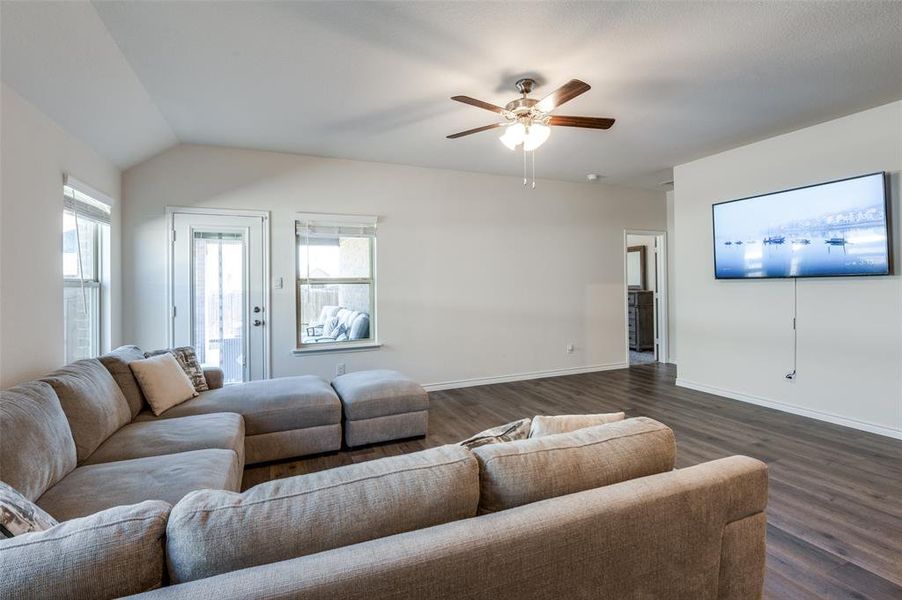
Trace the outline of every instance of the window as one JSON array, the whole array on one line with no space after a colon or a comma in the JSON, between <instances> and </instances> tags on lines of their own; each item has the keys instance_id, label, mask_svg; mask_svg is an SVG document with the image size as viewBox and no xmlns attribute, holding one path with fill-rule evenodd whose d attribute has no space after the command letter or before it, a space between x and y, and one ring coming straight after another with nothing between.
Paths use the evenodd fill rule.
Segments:
<instances>
[{"instance_id":1,"label":"window","mask_svg":"<svg viewBox=\"0 0 902 600\"><path fill-rule=\"evenodd\" d=\"M296 222L297 266L298 347L304 349L325 349L332 345L344 344L371 345L375 340L375 219L359 217L354 221L345 221L350 217L330 217L322 215L312 215Z\"/></svg>"},{"instance_id":2,"label":"window","mask_svg":"<svg viewBox=\"0 0 902 600\"><path fill-rule=\"evenodd\" d=\"M103 337L107 332L105 313L109 305L108 296L110 206L66 184L63 189L64 201L63 221L64 335L66 362L98 356L106 345Z\"/></svg>"}]
</instances>

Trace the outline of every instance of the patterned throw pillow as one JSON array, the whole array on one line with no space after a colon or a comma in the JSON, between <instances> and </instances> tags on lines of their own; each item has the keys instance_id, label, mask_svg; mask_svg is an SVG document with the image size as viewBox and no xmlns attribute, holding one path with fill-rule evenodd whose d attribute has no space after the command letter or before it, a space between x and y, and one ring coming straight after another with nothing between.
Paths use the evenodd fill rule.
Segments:
<instances>
[{"instance_id":1,"label":"patterned throw pillow","mask_svg":"<svg viewBox=\"0 0 902 600\"><path fill-rule=\"evenodd\" d=\"M59 524L55 519L6 483L0 482L0 537L9 538L31 532L43 531Z\"/></svg>"},{"instance_id":2,"label":"patterned throw pillow","mask_svg":"<svg viewBox=\"0 0 902 600\"><path fill-rule=\"evenodd\" d=\"M145 359L167 353L172 354L191 381L195 391L199 392L210 390L201 366L197 358L194 348L189 346L168 349L159 350L145 353Z\"/></svg>"},{"instance_id":3,"label":"patterned throw pillow","mask_svg":"<svg viewBox=\"0 0 902 600\"><path fill-rule=\"evenodd\" d=\"M525 418L520 420L483 431L459 443L458 445L471 449L490 444L500 443L518 440L526 439L530 431L531 419Z\"/></svg>"}]
</instances>

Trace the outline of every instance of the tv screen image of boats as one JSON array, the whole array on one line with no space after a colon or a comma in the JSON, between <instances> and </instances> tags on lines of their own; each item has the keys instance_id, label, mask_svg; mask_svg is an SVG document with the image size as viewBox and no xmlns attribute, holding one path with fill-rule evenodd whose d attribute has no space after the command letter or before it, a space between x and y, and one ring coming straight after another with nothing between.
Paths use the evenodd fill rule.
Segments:
<instances>
[{"instance_id":1,"label":"tv screen image of boats","mask_svg":"<svg viewBox=\"0 0 902 600\"><path fill-rule=\"evenodd\" d=\"M891 273L888 198L885 176L882 172L843 180L715 204L713 210L715 277L721 279L849 276L856 275L886 275Z\"/></svg>"}]
</instances>

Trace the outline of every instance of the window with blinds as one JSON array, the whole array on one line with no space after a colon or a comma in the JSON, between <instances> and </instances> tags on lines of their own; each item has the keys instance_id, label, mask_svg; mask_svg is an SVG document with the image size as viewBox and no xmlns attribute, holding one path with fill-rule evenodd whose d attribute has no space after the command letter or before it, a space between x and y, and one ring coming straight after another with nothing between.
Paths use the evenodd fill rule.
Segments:
<instances>
[{"instance_id":1,"label":"window with blinds","mask_svg":"<svg viewBox=\"0 0 902 600\"><path fill-rule=\"evenodd\" d=\"M108 289L110 218L110 205L103 202L78 189L68 182L63 186L63 266L64 288L63 298L64 310L64 342L67 362L101 355L104 324L109 319L103 319L109 303L105 298L104 288Z\"/></svg>"},{"instance_id":2,"label":"window with blinds","mask_svg":"<svg viewBox=\"0 0 902 600\"><path fill-rule=\"evenodd\" d=\"M370 343L375 341L376 320L375 291L375 254L376 218L315 215L303 215L296 221L298 340L298 348L313 348L323 344Z\"/></svg>"}]
</instances>

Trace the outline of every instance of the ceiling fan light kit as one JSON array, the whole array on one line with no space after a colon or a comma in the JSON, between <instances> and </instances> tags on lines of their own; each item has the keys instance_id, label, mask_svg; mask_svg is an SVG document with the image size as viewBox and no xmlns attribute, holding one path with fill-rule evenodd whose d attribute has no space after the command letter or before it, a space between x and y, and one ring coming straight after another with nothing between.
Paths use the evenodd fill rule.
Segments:
<instances>
[{"instance_id":1,"label":"ceiling fan light kit","mask_svg":"<svg viewBox=\"0 0 902 600\"><path fill-rule=\"evenodd\" d=\"M550 135L550 126L564 126L597 129L609 129L614 123L614 119L608 118L557 116L550 114L555 108L589 90L591 86L575 78L540 100L527 97L535 85L534 79L525 78L517 81L516 86L521 96L502 107L466 96L453 96L453 100L500 114L505 121L449 135L449 140L501 127L505 129L499 139L510 150L521 148L524 154L524 185L527 184L526 169L527 163L526 153L531 153L533 169L532 188L535 188L535 162L534 151L547 141Z\"/></svg>"}]
</instances>

